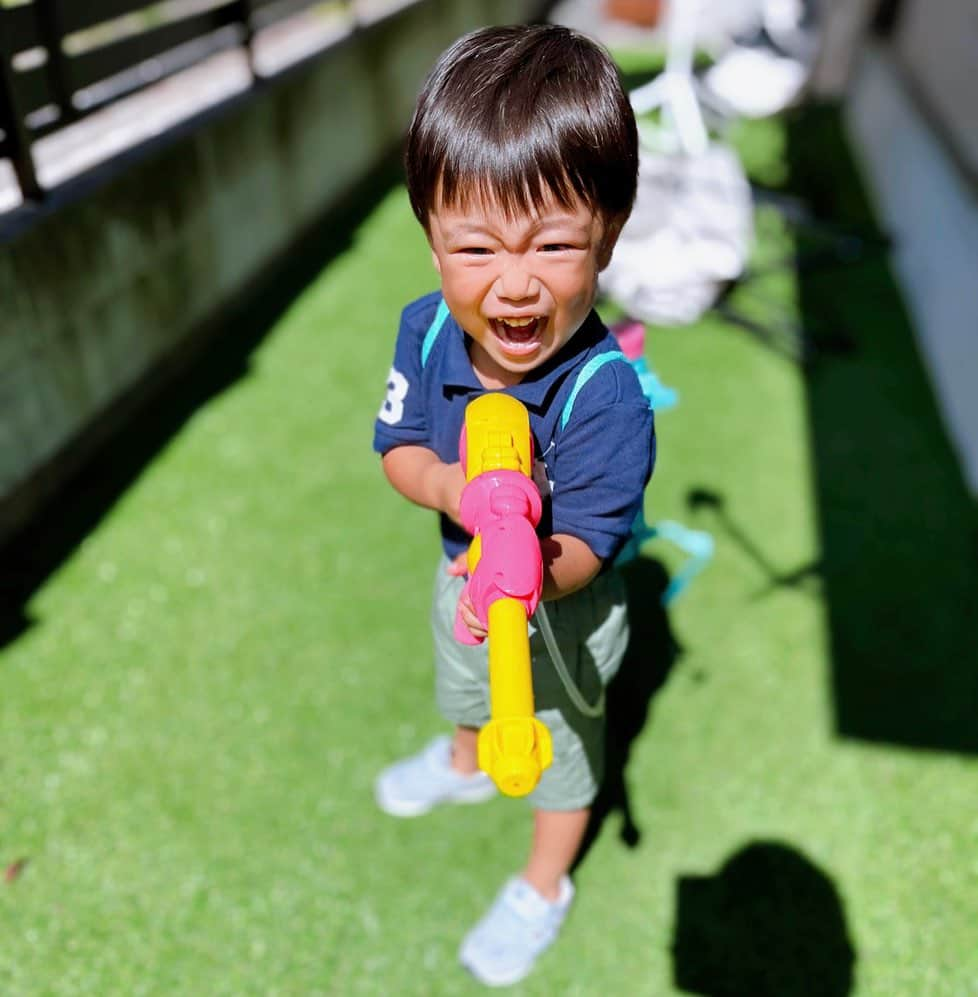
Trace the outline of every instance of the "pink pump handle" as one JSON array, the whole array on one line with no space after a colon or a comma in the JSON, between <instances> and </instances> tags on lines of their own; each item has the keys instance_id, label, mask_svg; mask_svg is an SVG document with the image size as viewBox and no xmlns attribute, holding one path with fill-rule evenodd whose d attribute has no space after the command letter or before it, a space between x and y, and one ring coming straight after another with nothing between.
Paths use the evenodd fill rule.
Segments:
<instances>
[{"instance_id":1,"label":"pink pump handle","mask_svg":"<svg viewBox=\"0 0 978 997\"><path fill-rule=\"evenodd\" d=\"M469 598L482 625L488 627L488 607L500 598L513 598L521 602L529 618L535 610L542 592L542 560L538 539L534 529L542 513L542 504L538 490L531 479L516 470L486 471L469 482L461 494L460 511L463 524L470 533L481 538L481 557L463 589L461 598ZM455 636L462 643L470 645L481 643L483 639L473 636L457 611L454 629Z\"/></svg>"}]
</instances>

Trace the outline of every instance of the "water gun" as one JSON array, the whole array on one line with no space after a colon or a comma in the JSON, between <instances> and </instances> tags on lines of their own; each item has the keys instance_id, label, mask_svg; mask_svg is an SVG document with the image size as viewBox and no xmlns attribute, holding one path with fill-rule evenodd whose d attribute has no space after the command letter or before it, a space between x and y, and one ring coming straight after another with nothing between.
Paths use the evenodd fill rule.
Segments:
<instances>
[{"instance_id":1,"label":"water gun","mask_svg":"<svg viewBox=\"0 0 978 997\"><path fill-rule=\"evenodd\" d=\"M468 403L460 443L461 462L467 479L460 501L460 520L473 537L467 556L468 577L461 597L469 598L481 623L487 627L491 718L478 734L478 763L506 796L523 796L530 792L552 760L551 732L534 715L528 623L541 597L543 572L540 545L534 529L542 513L540 494L531 477L533 446L527 410L518 400L502 393L488 393ZM469 645L480 643L456 613L455 636L461 642Z\"/></svg>"}]
</instances>

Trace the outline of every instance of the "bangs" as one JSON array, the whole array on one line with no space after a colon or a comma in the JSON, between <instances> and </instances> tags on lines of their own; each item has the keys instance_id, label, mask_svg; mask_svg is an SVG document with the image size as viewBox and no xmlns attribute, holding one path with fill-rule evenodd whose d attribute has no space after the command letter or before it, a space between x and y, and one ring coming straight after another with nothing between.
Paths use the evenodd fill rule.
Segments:
<instances>
[{"instance_id":1,"label":"bangs","mask_svg":"<svg viewBox=\"0 0 978 997\"><path fill-rule=\"evenodd\" d=\"M638 164L636 124L611 58L591 41L565 28L552 25L485 29L463 37L444 54L423 87L408 136L405 158L409 194L414 212L426 230L429 212L441 206L465 210L477 202L496 206L508 219L537 214L546 201L572 211L580 202L605 221L627 219L635 194Z\"/></svg>"},{"instance_id":2,"label":"bangs","mask_svg":"<svg viewBox=\"0 0 978 997\"><path fill-rule=\"evenodd\" d=\"M565 159L542 143L516 140L502 146L449 141L439 164L431 163L437 172L434 205L466 211L477 203L492 204L509 220L537 213L547 201L572 211L581 201L594 210L594 192L579 180L568 175Z\"/></svg>"}]
</instances>

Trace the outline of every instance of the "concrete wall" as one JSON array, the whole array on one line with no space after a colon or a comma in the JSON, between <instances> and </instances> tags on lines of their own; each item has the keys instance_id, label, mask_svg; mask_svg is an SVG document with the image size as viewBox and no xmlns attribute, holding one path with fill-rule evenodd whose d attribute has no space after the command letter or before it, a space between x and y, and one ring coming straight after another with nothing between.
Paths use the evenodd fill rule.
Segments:
<instances>
[{"instance_id":1,"label":"concrete wall","mask_svg":"<svg viewBox=\"0 0 978 997\"><path fill-rule=\"evenodd\" d=\"M528 20L542 9L534 0L419 0L380 22L362 28L316 58L160 142L121 169L117 163L55 195L55 204L0 248L0 541L13 534L86 456L125 409L120 405L157 368L192 341L235 295L397 147L408 121L419 85L438 54L456 36L478 25Z\"/></svg>"},{"instance_id":2,"label":"concrete wall","mask_svg":"<svg viewBox=\"0 0 978 997\"><path fill-rule=\"evenodd\" d=\"M847 126L867 177L879 217L894 237L893 262L913 318L918 344L929 372L948 431L960 459L963 475L972 494L978 497L978 277L978 197L972 184L962 175L930 121L920 112L887 47L875 44L863 51L846 106Z\"/></svg>"}]
</instances>

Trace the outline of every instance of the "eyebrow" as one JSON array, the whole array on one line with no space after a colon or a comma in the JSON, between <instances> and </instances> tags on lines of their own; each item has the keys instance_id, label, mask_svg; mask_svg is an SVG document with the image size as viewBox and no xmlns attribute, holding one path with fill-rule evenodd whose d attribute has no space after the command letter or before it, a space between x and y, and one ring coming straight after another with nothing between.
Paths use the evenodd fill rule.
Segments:
<instances>
[{"instance_id":1,"label":"eyebrow","mask_svg":"<svg viewBox=\"0 0 978 997\"><path fill-rule=\"evenodd\" d=\"M588 234L588 227L566 218L552 217L538 220L531 228L531 234L535 235L555 229L568 231L584 236ZM489 226L471 222L460 222L447 228L445 232L446 236L452 236L456 237L475 234L494 235Z\"/></svg>"},{"instance_id":2,"label":"eyebrow","mask_svg":"<svg viewBox=\"0 0 978 997\"><path fill-rule=\"evenodd\" d=\"M467 222L462 222L451 226L446 229L446 235L477 234L490 234L489 228L483 225Z\"/></svg>"},{"instance_id":3,"label":"eyebrow","mask_svg":"<svg viewBox=\"0 0 978 997\"><path fill-rule=\"evenodd\" d=\"M589 226L580 224L574 221L564 218L547 218L541 220L535 228L535 232L539 232L554 229L562 229L583 235L588 234Z\"/></svg>"}]
</instances>

